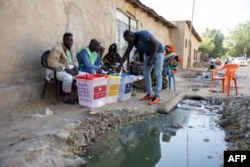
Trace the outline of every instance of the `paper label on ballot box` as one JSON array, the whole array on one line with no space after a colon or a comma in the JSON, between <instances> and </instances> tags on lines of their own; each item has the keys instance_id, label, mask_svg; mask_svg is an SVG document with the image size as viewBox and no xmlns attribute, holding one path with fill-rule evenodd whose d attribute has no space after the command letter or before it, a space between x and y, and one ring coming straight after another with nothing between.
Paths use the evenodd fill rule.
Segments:
<instances>
[{"instance_id":1,"label":"paper label on ballot box","mask_svg":"<svg viewBox=\"0 0 250 167\"><path fill-rule=\"evenodd\" d=\"M125 93L130 93L132 90L132 83L128 83L126 84L125 85L125 92L123 93L127 94Z\"/></svg>"},{"instance_id":2,"label":"paper label on ballot box","mask_svg":"<svg viewBox=\"0 0 250 167\"><path fill-rule=\"evenodd\" d=\"M98 86L94 87L94 99L98 99L101 98L106 97L106 85L100 85L102 86Z\"/></svg>"},{"instance_id":3,"label":"paper label on ballot box","mask_svg":"<svg viewBox=\"0 0 250 167\"><path fill-rule=\"evenodd\" d=\"M109 91L108 95L110 96L114 96L118 95L119 85L118 84L114 84L109 86Z\"/></svg>"}]
</instances>

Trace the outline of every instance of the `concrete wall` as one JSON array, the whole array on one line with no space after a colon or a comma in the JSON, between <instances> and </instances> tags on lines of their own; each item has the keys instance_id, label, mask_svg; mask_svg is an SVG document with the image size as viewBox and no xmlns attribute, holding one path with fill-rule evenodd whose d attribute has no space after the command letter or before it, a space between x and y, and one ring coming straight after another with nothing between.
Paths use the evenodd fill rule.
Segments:
<instances>
[{"instance_id":1,"label":"concrete wall","mask_svg":"<svg viewBox=\"0 0 250 167\"><path fill-rule=\"evenodd\" d=\"M180 57L182 61L180 63L179 68L183 68L184 65L186 60L185 58L186 58L184 42L185 42L185 26L182 26L175 24L178 28L172 29L170 31L172 42L172 43L175 47L176 51Z\"/></svg>"},{"instance_id":2,"label":"concrete wall","mask_svg":"<svg viewBox=\"0 0 250 167\"><path fill-rule=\"evenodd\" d=\"M1 24L0 29L2 33L2 39L0 42L2 59L0 63L0 68L2 71L2 75L0 75L0 106L11 104L20 103L40 98L43 81L44 71L40 64L40 58L43 51L62 41L62 35L67 31L74 33L74 43L76 48L79 48L84 45L88 44L90 39L94 37L99 38L105 44L109 44L115 40L115 19L116 1L114 0L109 1L89 0L49 0L51 1L39 0L32 1L28 0L10 0L8 1L0 1L0 20Z\"/></svg>"},{"instance_id":3,"label":"concrete wall","mask_svg":"<svg viewBox=\"0 0 250 167\"><path fill-rule=\"evenodd\" d=\"M190 29L188 25L187 26L187 21L176 21L174 22L173 22L178 28L170 30L170 36L172 40L175 47L176 47L176 51L180 56L182 60L180 64L180 68L187 69L190 67L193 67L194 59L194 50L198 51L199 45L200 47L200 42L197 38L192 32L190 35ZM191 41L191 47L189 50L189 41ZM188 58L189 54L192 57ZM190 37L191 34L191 39ZM199 58L199 55L198 56ZM189 59L191 60L188 60Z\"/></svg>"},{"instance_id":4,"label":"concrete wall","mask_svg":"<svg viewBox=\"0 0 250 167\"><path fill-rule=\"evenodd\" d=\"M62 35L67 31L74 33L74 45L77 50L83 46L88 45L91 38L97 38L101 41L103 46L107 48L111 43L115 42L116 26L115 14L117 9L121 10L126 14L138 20L138 29L147 29L153 33L163 44L171 43L169 29L160 22L156 22L154 19L144 12L123 0L38 0L8 0L0 2L0 32L2 32L0 43L1 48L0 53L1 57L0 68L2 72L0 76L0 108L8 105L21 103L35 100L40 98L43 85L43 78L45 72L40 63L40 58L42 53L56 44L62 42Z\"/></svg>"},{"instance_id":5,"label":"concrete wall","mask_svg":"<svg viewBox=\"0 0 250 167\"><path fill-rule=\"evenodd\" d=\"M147 30L151 32L163 45L168 43L171 42L169 28L168 28L160 22L155 21L155 19L148 14L144 12L140 9L139 8L135 8L128 3L125 2L125 0L116 0L117 2L117 8L121 10L126 14L132 18L138 21L138 30L146 29Z\"/></svg>"}]
</instances>

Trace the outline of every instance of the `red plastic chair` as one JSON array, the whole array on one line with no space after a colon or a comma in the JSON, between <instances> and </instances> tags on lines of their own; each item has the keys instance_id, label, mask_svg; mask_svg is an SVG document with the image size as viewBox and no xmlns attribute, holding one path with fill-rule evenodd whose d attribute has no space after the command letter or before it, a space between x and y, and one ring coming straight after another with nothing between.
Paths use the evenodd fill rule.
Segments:
<instances>
[{"instance_id":1,"label":"red plastic chair","mask_svg":"<svg viewBox=\"0 0 250 167\"><path fill-rule=\"evenodd\" d=\"M222 82L222 92L227 94L225 95L229 96L230 94L230 83L232 79L234 81L235 87L236 95L238 94L237 85L236 77L235 74L240 65L237 64L225 64L224 66L218 69L213 69L211 73L210 91L211 94L212 90L213 84L215 80L221 80ZM220 76L216 75L221 71L225 71L225 75L224 76Z\"/></svg>"}]
</instances>

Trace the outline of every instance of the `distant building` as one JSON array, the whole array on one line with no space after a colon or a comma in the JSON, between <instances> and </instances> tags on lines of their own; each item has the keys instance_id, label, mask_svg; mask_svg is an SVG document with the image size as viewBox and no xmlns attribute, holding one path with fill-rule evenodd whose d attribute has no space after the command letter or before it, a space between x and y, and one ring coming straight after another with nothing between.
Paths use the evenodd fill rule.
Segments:
<instances>
[{"instance_id":1,"label":"distant building","mask_svg":"<svg viewBox=\"0 0 250 167\"><path fill-rule=\"evenodd\" d=\"M170 32L170 36L173 42L173 43L176 47L176 52L180 55L182 56L182 68L187 69L193 67L193 63L202 61L201 60L200 54L198 51L200 44L202 41L201 37L199 35L196 31L194 27L192 26L191 21L176 21L172 22L177 26L177 29L171 29Z\"/></svg>"}]
</instances>

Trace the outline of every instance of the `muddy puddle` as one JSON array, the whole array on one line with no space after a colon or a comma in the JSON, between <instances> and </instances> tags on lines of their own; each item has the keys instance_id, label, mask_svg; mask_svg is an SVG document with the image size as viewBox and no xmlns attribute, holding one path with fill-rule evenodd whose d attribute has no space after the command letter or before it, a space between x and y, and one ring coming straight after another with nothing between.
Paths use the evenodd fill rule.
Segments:
<instances>
[{"instance_id":1,"label":"muddy puddle","mask_svg":"<svg viewBox=\"0 0 250 167\"><path fill-rule=\"evenodd\" d=\"M220 116L220 106L207 105L205 101L197 101L189 100L177 105L177 108L167 115L157 115L145 119L136 123L124 126L117 130L106 134L100 138L100 141L94 144L88 151L84 157L87 161L87 167L164 167L168 166L185 167L208 167L223 166L223 154L227 147L227 144L224 140L225 135L223 129L216 124L216 122Z\"/></svg>"}]
</instances>

